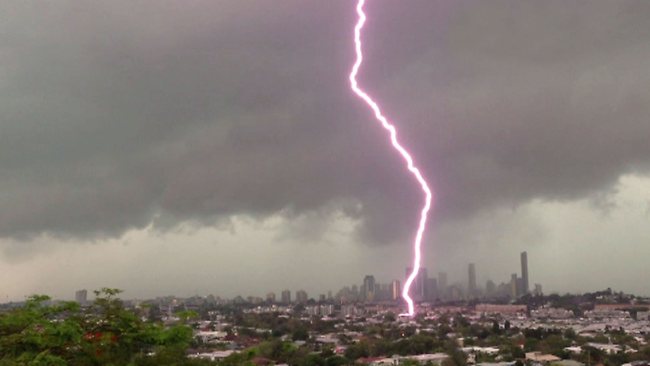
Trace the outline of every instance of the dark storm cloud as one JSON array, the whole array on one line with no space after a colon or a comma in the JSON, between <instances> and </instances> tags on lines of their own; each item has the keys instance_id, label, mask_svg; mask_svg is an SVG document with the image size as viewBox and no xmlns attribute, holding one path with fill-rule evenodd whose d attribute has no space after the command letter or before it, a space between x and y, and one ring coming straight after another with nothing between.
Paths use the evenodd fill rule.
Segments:
<instances>
[{"instance_id":1,"label":"dark storm cloud","mask_svg":"<svg viewBox=\"0 0 650 366\"><path fill-rule=\"evenodd\" d=\"M312 212L338 204L365 221L361 231L370 242L407 239L419 206L420 194L366 110L348 91L347 74L353 58L350 40L354 4L349 1L305 2L301 1L81 2L40 3L15 1L0 5L0 212L0 236L18 238L45 233L77 237L111 236L153 222L169 225L188 220L209 223L236 213L258 216ZM458 219L497 205L516 205L534 198L574 199L606 189L623 173L635 171L650 161L650 88L650 43L650 3L643 1L512 1L374 1L368 2L367 57L360 82L384 104L387 115L399 124L402 138L411 147L437 191L436 217L443 220Z\"/></svg>"}]
</instances>

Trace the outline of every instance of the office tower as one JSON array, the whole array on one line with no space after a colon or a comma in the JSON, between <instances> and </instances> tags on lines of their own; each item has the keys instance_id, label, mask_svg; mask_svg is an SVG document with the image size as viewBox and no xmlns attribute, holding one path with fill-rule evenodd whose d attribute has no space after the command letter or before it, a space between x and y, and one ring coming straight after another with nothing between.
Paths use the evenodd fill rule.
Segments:
<instances>
[{"instance_id":1,"label":"office tower","mask_svg":"<svg viewBox=\"0 0 650 366\"><path fill-rule=\"evenodd\" d=\"M541 296L543 293L542 289L542 285L540 284L535 284L535 289L534 291L535 295Z\"/></svg>"},{"instance_id":2,"label":"office tower","mask_svg":"<svg viewBox=\"0 0 650 366\"><path fill-rule=\"evenodd\" d=\"M75 301L81 305L85 305L87 302L87 290L83 289L75 292Z\"/></svg>"},{"instance_id":3,"label":"office tower","mask_svg":"<svg viewBox=\"0 0 650 366\"><path fill-rule=\"evenodd\" d=\"M518 280L517 275L518 274L515 273L511 274L510 289L510 295L512 299L516 299L518 296Z\"/></svg>"},{"instance_id":4,"label":"office tower","mask_svg":"<svg viewBox=\"0 0 650 366\"><path fill-rule=\"evenodd\" d=\"M270 292L266 294L266 301L270 303L275 303L276 301L276 296L274 292Z\"/></svg>"},{"instance_id":5,"label":"office tower","mask_svg":"<svg viewBox=\"0 0 650 366\"><path fill-rule=\"evenodd\" d=\"M436 278L429 278L427 281L428 299L426 300L430 301L434 301L438 299L439 298L438 287L438 282Z\"/></svg>"},{"instance_id":6,"label":"office tower","mask_svg":"<svg viewBox=\"0 0 650 366\"><path fill-rule=\"evenodd\" d=\"M494 296L496 292L496 285L492 280L488 280L486 283L486 295L489 297Z\"/></svg>"},{"instance_id":7,"label":"office tower","mask_svg":"<svg viewBox=\"0 0 650 366\"><path fill-rule=\"evenodd\" d=\"M296 302L299 303L306 303L308 300L308 296L305 290L299 290L297 291L296 292Z\"/></svg>"},{"instance_id":8,"label":"office tower","mask_svg":"<svg viewBox=\"0 0 650 366\"><path fill-rule=\"evenodd\" d=\"M527 251L521 252L520 256L521 264L521 272L522 284L521 295L523 295L528 294L529 290L528 264L527 261L527 252L525 252Z\"/></svg>"},{"instance_id":9,"label":"office tower","mask_svg":"<svg viewBox=\"0 0 650 366\"><path fill-rule=\"evenodd\" d=\"M468 298L472 298L476 296L477 295L476 290L476 274L475 265L474 263L470 263L468 267L468 292L467 296Z\"/></svg>"},{"instance_id":10,"label":"office tower","mask_svg":"<svg viewBox=\"0 0 650 366\"><path fill-rule=\"evenodd\" d=\"M284 304L290 304L291 302L291 291L289 290L283 290L281 293L281 302Z\"/></svg>"},{"instance_id":11,"label":"office tower","mask_svg":"<svg viewBox=\"0 0 650 366\"><path fill-rule=\"evenodd\" d=\"M443 300L447 299L448 286L447 277L447 273L445 272L439 272L438 277L438 288L439 298Z\"/></svg>"},{"instance_id":12,"label":"office tower","mask_svg":"<svg viewBox=\"0 0 650 366\"><path fill-rule=\"evenodd\" d=\"M375 299L375 280L374 276L370 275L366 275L364 278L362 288L362 292L363 300L368 301L374 301Z\"/></svg>"},{"instance_id":13,"label":"office tower","mask_svg":"<svg viewBox=\"0 0 650 366\"><path fill-rule=\"evenodd\" d=\"M400 298L401 296L401 285L399 280L393 280L391 284L391 296L392 300L396 300Z\"/></svg>"},{"instance_id":14,"label":"office tower","mask_svg":"<svg viewBox=\"0 0 650 366\"><path fill-rule=\"evenodd\" d=\"M428 290L426 285L428 277L426 268L421 267L418 273L412 283L410 289L410 295L414 301L425 301L428 297ZM412 271L412 268L406 268L406 278L407 280Z\"/></svg>"},{"instance_id":15,"label":"office tower","mask_svg":"<svg viewBox=\"0 0 650 366\"><path fill-rule=\"evenodd\" d=\"M375 299L379 301L389 300L390 298L390 284L376 284Z\"/></svg>"}]
</instances>

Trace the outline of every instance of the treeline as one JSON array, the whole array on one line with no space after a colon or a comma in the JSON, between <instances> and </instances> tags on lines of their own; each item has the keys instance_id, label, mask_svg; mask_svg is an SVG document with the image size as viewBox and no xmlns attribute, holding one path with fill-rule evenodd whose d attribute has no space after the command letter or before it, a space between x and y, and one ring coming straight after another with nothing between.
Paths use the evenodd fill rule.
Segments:
<instances>
[{"instance_id":1,"label":"treeline","mask_svg":"<svg viewBox=\"0 0 650 366\"><path fill-rule=\"evenodd\" d=\"M160 323L143 321L136 313L125 308L121 300L117 297L119 290L106 288L95 292L97 298L91 306L82 308L76 302L64 302L50 305L50 298L46 296L34 296L28 299L24 306L0 314L0 366L72 366L119 365L145 366L164 365L193 366L214 364L206 361L189 359L184 355L192 340L193 336L191 327L182 324L166 328Z\"/></svg>"}]
</instances>

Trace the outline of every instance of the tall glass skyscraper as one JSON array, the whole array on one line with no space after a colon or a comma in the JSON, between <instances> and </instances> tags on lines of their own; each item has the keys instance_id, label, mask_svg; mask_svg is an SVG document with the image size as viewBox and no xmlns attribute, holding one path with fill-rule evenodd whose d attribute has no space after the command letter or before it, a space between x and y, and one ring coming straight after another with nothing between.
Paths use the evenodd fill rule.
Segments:
<instances>
[{"instance_id":1,"label":"tall glass skyscraper","mask_svg":"<svg viewBox=\"0 0 650 366\"><path fill-rule=\"evenodd\" d=\"M520 258L521 262L522 282L521 295L524 295L529 293L529 282L528 271L527 256L527 252L525 251L520 253Z\"/></svg>"}]
</instances>

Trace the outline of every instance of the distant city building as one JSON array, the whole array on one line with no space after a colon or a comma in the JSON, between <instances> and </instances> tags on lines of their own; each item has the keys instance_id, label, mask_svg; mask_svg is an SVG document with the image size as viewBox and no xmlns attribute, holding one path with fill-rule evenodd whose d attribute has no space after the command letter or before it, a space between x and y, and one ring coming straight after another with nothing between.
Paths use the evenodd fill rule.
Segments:
<instances>
[{"instance_id":1,"label":"distant city building","mask_svg":"<svg viewBox=\"0 0 650 366\"><path fill-rule=\"evenodd\" d=\"M527 251L521 252L520 257L521 265L521 269L522 275L521 273L522 283L521 294L519 295L525 295L529 293L529 278L528 271L527 252L525 252Z\"/></svg>"},{"instance_id":2,"label":"distant city building","mask_svg":"<svg viewBox=\"0 0 650 366\"><path fill-rule=\"evenodd\" d=\"M486 283L486 295L489 296L494 296L496 293L496 285L492 280L488 280Z\"/></svg>"},{"instance_id":3,"label":"distant city building","mask_svg":"<svg viewBox=\"0 0 650 366\"><path fill-rule=\"evenodd\" d=\"M351 302L354 300L349 286L345 286L338 291L335 297L335 299L341 303L346 303Z\"/></svg>"},{"instance_id":4,"label":"distant city building","mask_svg":"<svg viewBox=\"0 0 650 366\"><path fill-rule=\"evenodd\" d=\"M366 275L364 278L362 288L363 296L363 300L368 301L374 301L375 299L375 280L374 276L370 275Z\"/></svg>"},{"instance_id":5,"label":"distant city building","mask_svg":"<svg viewBox=\"0 0 650 366\"><path fill-rule=\"evenodd\" d=\"M351 317L363 314L363 310L356 307L357 306L351 305L344 305L342 306L341 307L341 315L344 317Z\"/></svg>"},{"instance_id":6,"label":"distant city building","mask_svg":"<svg viewBox=\"0 0 650 366\"><path fill-rule=\"evenodd\" d=\"M283 290L281 293L281 302L284 304L290 304L291 302L291 291L289 290Z\"/></svg>"},{"instance_id":7,"label":"distant city building","mask_svg":"<svg viewBox=\"0 0 650 366\"><path fill-rule=\"evenodd\" d=\"M542 287L542 285L540 284L535 284L534 294L539 296L543 294Z\"/></svg>"},{"instance_id":8,"label":"distant city building","mask_svg":"<svg viewBox=\"0 0 650 366\"><path fill-rule=\"evenodd\" d=\"M401 296L401 285L399 280L393 280L391 284L391 298L392 300L396 300L400 298Z\"/></svg>"},{"instance_id":9,"label":"distant city building","mask_svg":"<svg viewBox=\"0 0 650 366\"><path fill-rule=\"evenodd\" d=\"M354 301L358 300L360 295L359 290L357 285L352 285L350 292L351 296L351 300L355 300Z\"/></svg>"},{"instance_id":10,"label":"distant city building","mask_svg":"<svg viewBox=\"0 0 650 366\"><path fill-rule=\"evenodd\" d=\"M266 301L270 303L275 303L276 301L276 296L274 292L268 292L266 296Z\"/></svg>"},{"instance_id":11,"label":"distant city building","mask_svg":"<svg viewBox=\"0 0 650 366\"><path fill-rule=\"evenodd\" d=\"M386 299L385 293L389 286L385 284L375 283L374 292L372 301L381 301Z\"/></svg>"},{"instance_id":12,"label":"distant city building","mask_svg":"<svg viewBox=\"0 0 650 366\"><path fill-rule=\"evenodd\" d=\"M87 301L87 290L83 289L75 292L75 301L81 305L86 305Z\"/></svg>"},{"instance_id":13,"label":"distant city building","mask_svg":"<svg viewBox=\"0 0 650 366\"><path fill-rule=\"evenodd\" d=\"M475 264L471 262L468 266L468 298L472 298L476 296L477 295L476 278L476 273Z\"/></svg>"},{"instance_id":14,"label":"distant city building","mask_svg":"<svg viewBox=\"0 0 650 366\"><path fill-rule=\"evenodd\" d=\"M332 305L323 304L321 305L307 306L305 310L305 311L308 315L315 316L328 316L332 314L333 314L333 307ZM331 313L329 309L332 309Z\"/></svg>"},{"instance_id":15,"label":"distant city building","mask_svg":"<svg viewBox=\"0 0 650 366\"><path fill-rule=\"evenodd\" d=\"M511 289L510 290L510 294L511 298L516 299L518 296L518 280L517 275L518 274L514 273L512 275L511 273L511 278L510 285Z\"/></svg>"},{"instance_id":16,"label":"distant city building","mask_svg":"<svg viewBox=\"0 0 650 366\"><path fill-rule=\"evenodd\" d=\"M308 296L305 290L299 290L297 291L296 292L296 302L299 303L306 303L308 300Z\"/></svg>"},{"instance_id":17,"label":"distant city building","mask_svg":"<svg viewBox=\"0 0 650 366\"><path fill-rule=\"evenodd\" d=\"M428 278L427 281L427 285L428 299L426 300L433 301L439 299L438 282L439 281L435 278Z\"/></svg>"},{"instance_id":18,"label":"distant city building","mask_svg":"<svg viewBox=\"0 0 650 366\"><path fill-rule=\"evenodd\" d=\"M447 273L445 272L439 272L438 277L438 294L440 299L445 300L447 299L448 288Z\"/></svg>"},{"instance_id":19,"label":"distant city building","mask_svg":"<svg viewBox=\"0 0 650 366\"><path fill-rule=\"evenodd\" d=\"M323 316L330 316L334 314L335 313L335 309L333 305L329 304L325 304L327 305L320 305L320 315Z\"/></svg>"},{"instance_id":20,"label":"distant city building","mask_svg":"<svg viewBox=\"0 0 650 366\"><path fill-rule=\"evenodd\" d=\"M318 305L314 305L310 306L307 306L305 309L305 313L308 315L312 316L316 316L320 315L320 306Z\"/></svg>"},{"instance_id":21,"label":"distant city building","mask_svg":"<svg viewBox=\"0 0 650 366\"><path fill-rule=\"evenodd\" d=\"M502 297L510 297L511 295L511 286L512 288L510 281L506 282L508 283L501 282L497 287L495 296Z\"/></svg>"}]
</instances>

